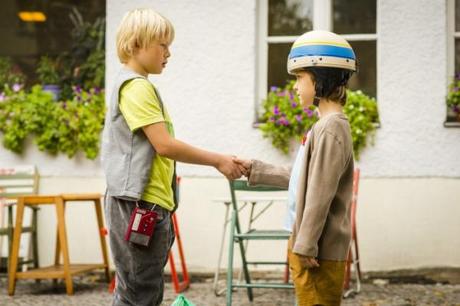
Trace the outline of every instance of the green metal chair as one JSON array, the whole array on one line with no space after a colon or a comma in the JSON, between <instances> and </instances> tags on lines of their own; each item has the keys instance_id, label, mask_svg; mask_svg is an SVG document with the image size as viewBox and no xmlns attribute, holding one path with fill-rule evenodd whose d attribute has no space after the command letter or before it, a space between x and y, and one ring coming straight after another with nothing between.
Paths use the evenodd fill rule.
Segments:
<instances>
[{"instance_id":1,"label":"green metal chair","mask_svg":"<svg viewBox=\"0 0 460 306\"><path fill-rule=\"evenodd\" d=\"M227 306L232 305L232 293L234 288L247 288L248 299L253 302L253 288L268 288L291 289L294 285L287 283L252 283L250 275L248 265L286 265L287 261L248 261L246 257L246 249L244 245L244 241L255 240L288 240L291 234L288 230L263 230L251 229L246 232L242 232L238 214L237 197L236 195L238 191L262 193L261 192L283 191L284 189L274 187L264 186L251 187L247 185L247 181L243 180L229 181L230 186L232 210L232 214L230 226L230 233L228 257L227 284ZM239 245L240 253L242 261L242 266L245 284L235 284L233 281L233 269L234 247L235 243Z\"/></svg>"}]
</instances>

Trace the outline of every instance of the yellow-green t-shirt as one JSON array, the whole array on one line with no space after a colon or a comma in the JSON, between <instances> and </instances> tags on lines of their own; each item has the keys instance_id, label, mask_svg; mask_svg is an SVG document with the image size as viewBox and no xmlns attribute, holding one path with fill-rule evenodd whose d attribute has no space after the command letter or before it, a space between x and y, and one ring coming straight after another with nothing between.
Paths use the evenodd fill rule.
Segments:
<instances>
[{"instance_id":1,"label":"yellow-green t-shirt","mask_svg":"<svg viewBox=\"0 0 460 306\"><path fill-rule=\"evenodd\" d=\"M131 131L134 132L138 129L151 124L162 122L166 124L169 134L174 138L174 131L171 119L166 109L163 104L163 113L161 108L159 99L152 84L146 79L137 78L126 83L122 88L120 92L119 103L119 108L127 123ZM145 188L142 196L142 200L153 203L155 203L164 208L171 211L174 207L173 191L171 185L174 173L174 161L156 154L152 162L152 168L149 180Z\"/></svg>"}]
</instances>

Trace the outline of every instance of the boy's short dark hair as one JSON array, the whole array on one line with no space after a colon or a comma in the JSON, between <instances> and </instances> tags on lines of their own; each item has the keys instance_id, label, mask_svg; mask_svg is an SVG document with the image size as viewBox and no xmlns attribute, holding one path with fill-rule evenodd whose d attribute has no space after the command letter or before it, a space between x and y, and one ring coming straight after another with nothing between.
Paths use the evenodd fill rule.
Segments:
<instances>
[{"instance_id":1,"label":"boy's short dark hair","mask_svg":"<svg viewBox=\"0 0 460 306\"><path fill-rule=\"evenodd\" d=\"M324 98L337 103L341 104L342 106L346 104L347 98L347 83L353 72L349 70L339 68L325 67L310 67L303 69L312 76L312 79L315 84L316 98Z\"/></svg>"}]
</instances>

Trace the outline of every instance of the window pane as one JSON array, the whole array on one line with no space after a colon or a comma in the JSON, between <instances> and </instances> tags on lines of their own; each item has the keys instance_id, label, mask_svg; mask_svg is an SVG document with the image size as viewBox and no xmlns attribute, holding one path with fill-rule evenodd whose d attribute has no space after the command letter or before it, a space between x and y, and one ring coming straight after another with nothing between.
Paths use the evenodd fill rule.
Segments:
<instances>
[{"instance_id":1,"label":"window pane","mask_svg":"<svg viewBox=\"0 0 460 306\"><path fill-rule=\"evenodd\" d=\"M374 33L376 33L376 0L333 0L333 31L340 34Z\"/></svg>"},{"instance_id":2,"label":"window pane","mask_svg":"<svg viewBox=\"0 0 460 306\"><path fill-rule=\"evenodd\" d=\"M456 24L455 28L457 32L460 32L460 0L456 0L455 5L455 13L456 11L455 18L455 24Z\"/></svg>"},{"instance_id":3,"label":"window pane","mask_svg":"<svg viewBox=\"0 0 460 306\"><path fill-rule=\"evenodd\" d=\"M455 71L456 73L460 73L460 39L456 39L455 42Z\"/></svg>"},{"instance_id":4,"label":"window pane","mask_svg":"<svg viewBox=\"0 0 460 306\"><path fill-rule=\"evenodd\" d=\"M92 23L99 17L105 17L105 0L99 0L95 1L89 0L83 0L79 1L65 0L48 1L44 0L33 1L21 0L15 1L4 1L0 15L0 36L2 39L0 46L0 56L4 56L11 57L13 61L27 77L29 82L35 82L35 71L39 58L43 55L48 55L54 57L63 52L68 51L72 45L72 38L71 34L74 30L74 26L69 16L75 7L80 13L84 21ZM22 11L35 11L42 12L46 17L46 22L26 22L21 20L17 14Z\"/></svg>"},{"instance_id":5,"label":"window pane","mask_svg":"<svg viewBox=\"0 0 460 306\"><path fill-rule=\"evenodd\" d=\"M268 36L294 36L302 34L313 29L312 25L313 7L313 0L269 0Z\"/></svg>"},{"instance_id":6,"label":"window pane","mask_svg":"<svg viewBox=\"0 0 460 306\"><path fill-rule=\"evenodd\" d=\"M455 70L454 72L456 76L460 71L460 39L455 39L455 59L454 57L455 63ZM459 122L458 119L459 114L452 109L452 108L447 106L447 117L446 121L449 122ZM449 85L452 80L453 79L449 79Z\"/></svg>"},{"instance_id":7,"label":"window pane","mask_svg":"<svg viewBox=\"0 0 460 306\"><path fill-rule=\"evenodd\" d=\"M293 77L287 73L287 59L292 43L287 43L285 44L269 44L268 53L268 84L267 93L272 85L273 86L284 87L288 80L293 79Z\"/></svg>"},{"instance_id":8,"label":"window pane","mask_svg":"<svg viewBox=\"0 0 460 306\"><path fill-rule=\"evenodd\" d=\"M377 87L376 80L376 41L351 41L350 43L355 52L358 62L358 73L353 76L350 80L349 84L349 88L353 90L360 90L369 95L376 98Z\"/></svg>"}]
</instances>

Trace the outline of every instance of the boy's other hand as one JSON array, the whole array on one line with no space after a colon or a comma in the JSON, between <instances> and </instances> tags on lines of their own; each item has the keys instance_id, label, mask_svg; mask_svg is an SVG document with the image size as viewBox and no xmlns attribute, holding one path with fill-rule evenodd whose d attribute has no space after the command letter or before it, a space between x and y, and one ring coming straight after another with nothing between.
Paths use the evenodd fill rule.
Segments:
<instances>
[{"instance_id":1,"label":"boy's other hand","mask_svg":"<svg viewBox=\"0 0 460 306\"><path fill-rule=\"evenodd\" d=\"M234 157L233 161L237 164L238 164L244 176L249 177L250 175L252 163L252 161L248 160L241 159L237 157Z\"/></svg>"},{"instance_id":2,"label":"boy's other hand","mask_svg":"<svg viewBox=\"0 0 460 306\"><path fill-rule=\"evenodd\" d=\"M238 164L234 162L234 158L233 156L221 155L220 161L219 162L216 168L220 172L228 179L230 180L234 180L240 178L243 174Z\"/></svg>"},{"instance_id":3,"label":"boy's other hand","mask_svg":"<svg viewBox=\"0 0 460 306\"><path fill-rule=\"evenodd\" d=\"M317 260L313 257L308 256L298 255L298 257L300 260L303 266L307 267L308 268L315 268L319 267L319 264Z\"/></svg>"}]
</instances>

